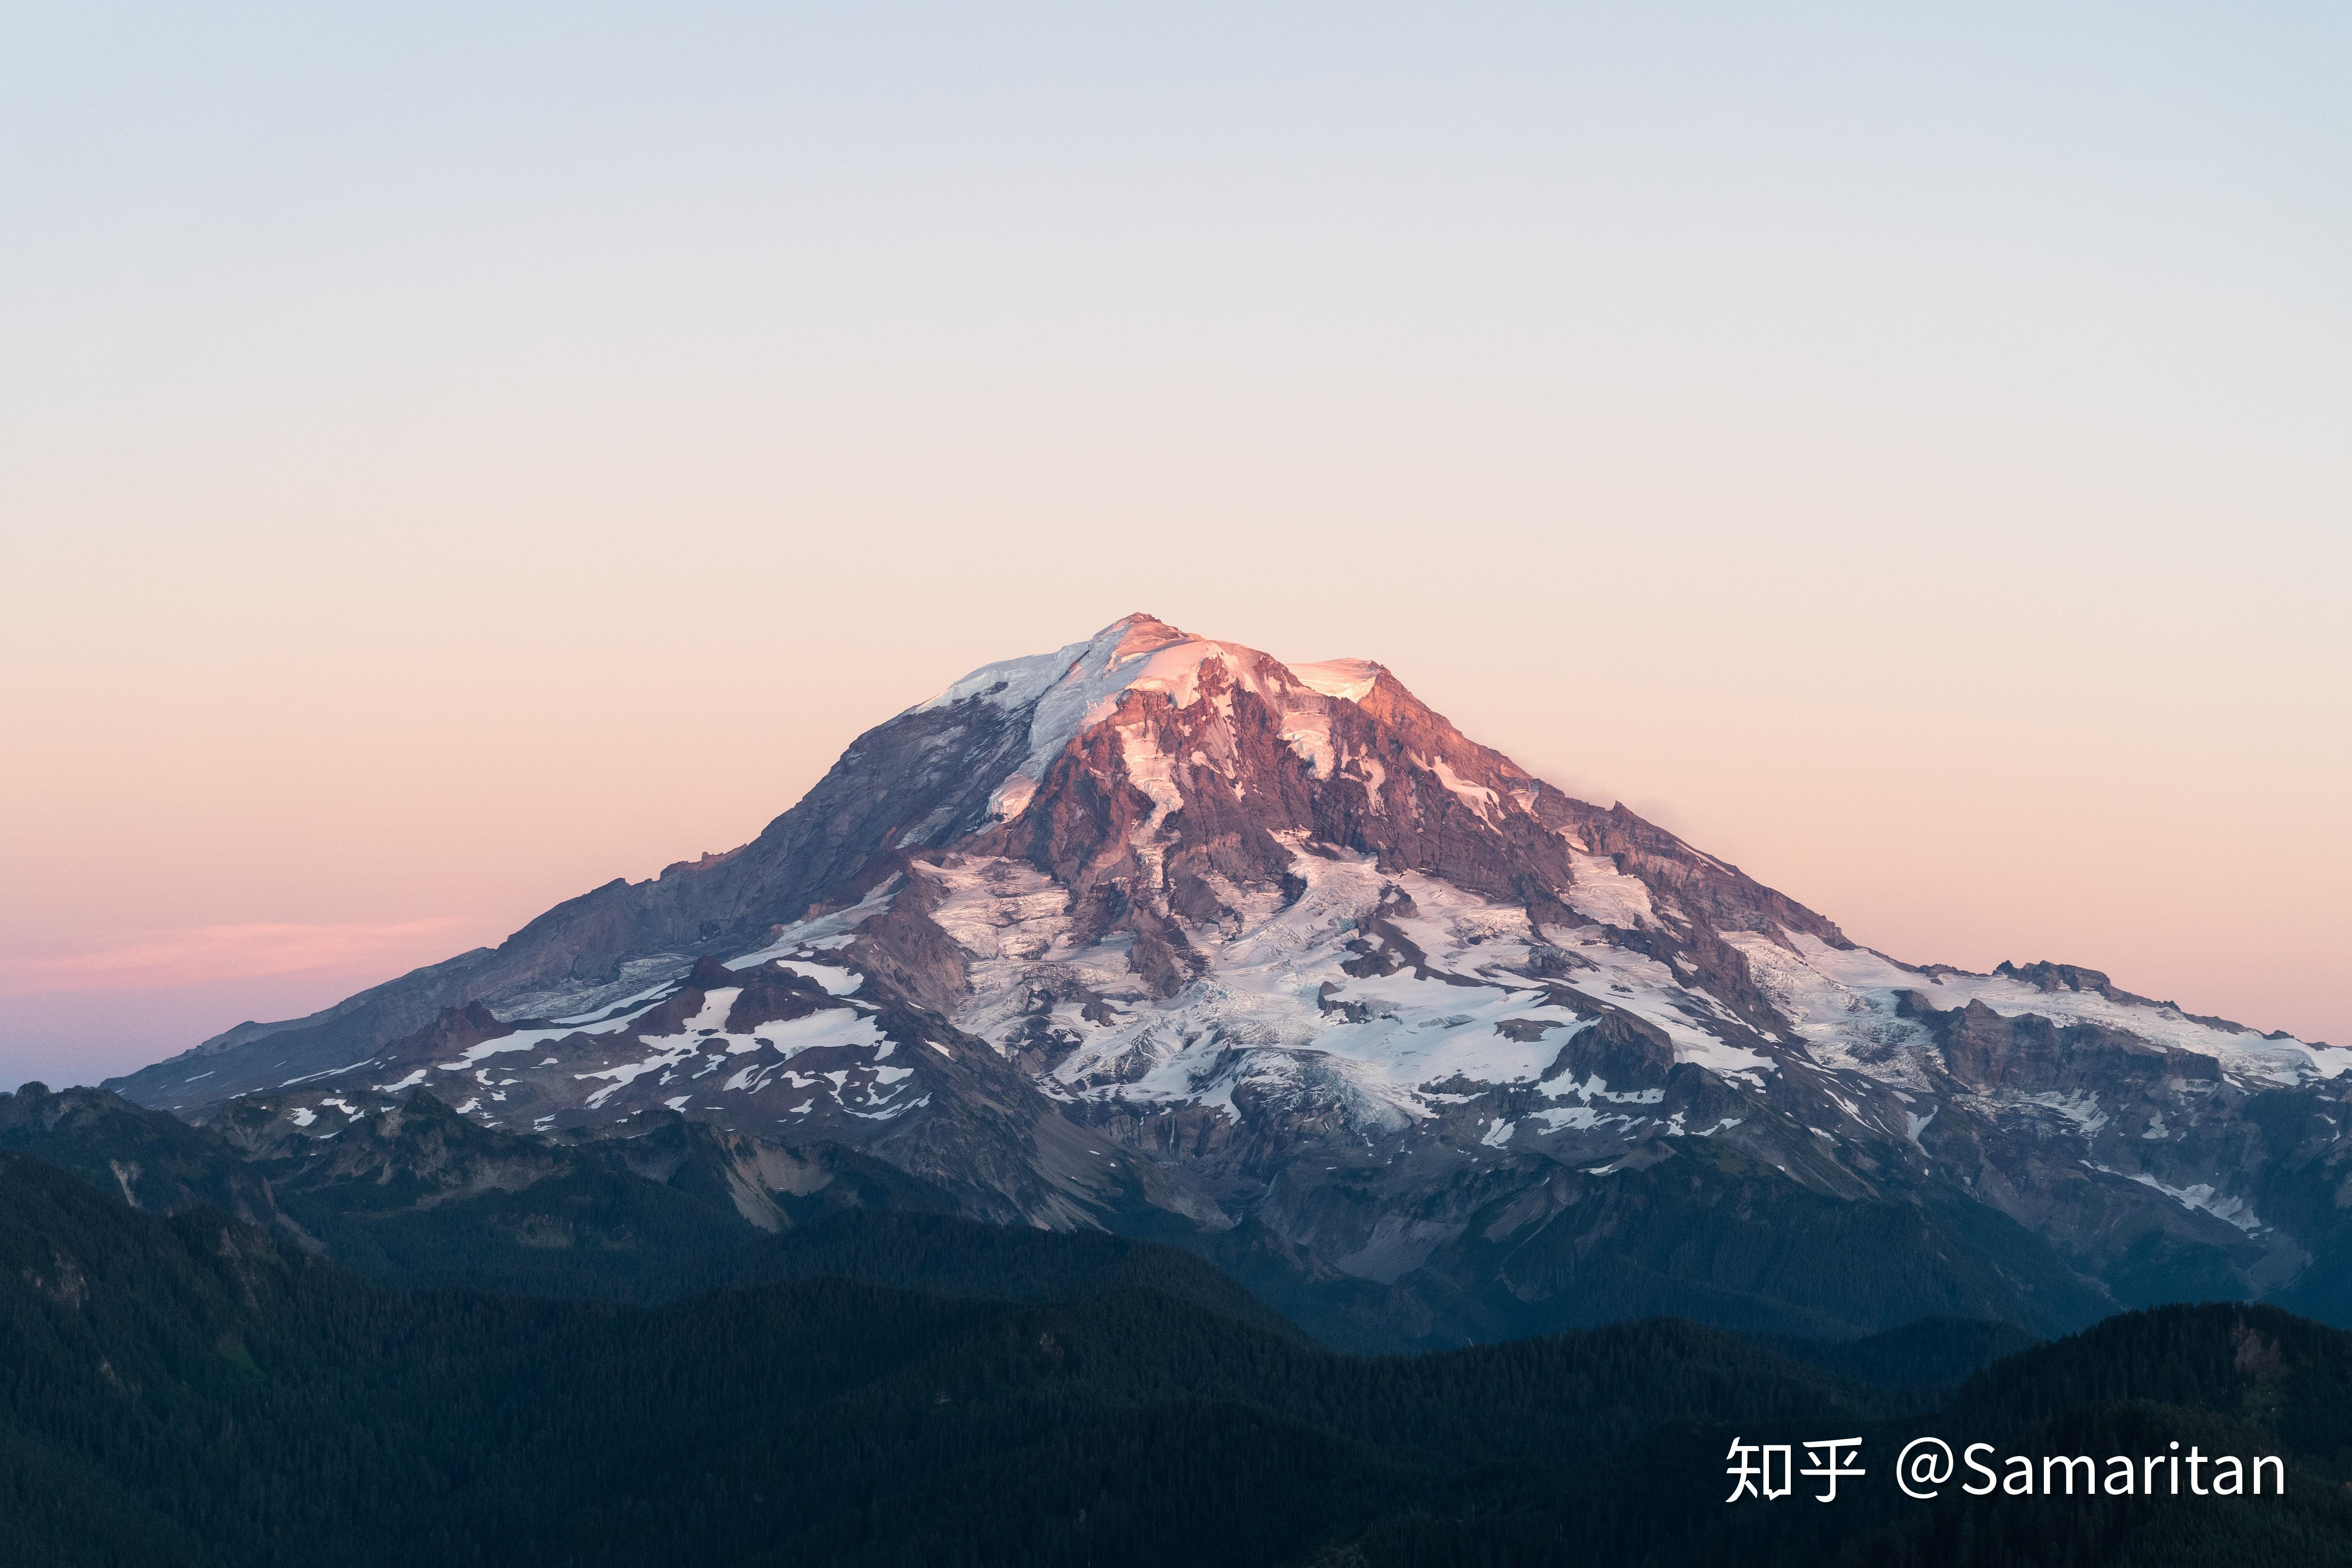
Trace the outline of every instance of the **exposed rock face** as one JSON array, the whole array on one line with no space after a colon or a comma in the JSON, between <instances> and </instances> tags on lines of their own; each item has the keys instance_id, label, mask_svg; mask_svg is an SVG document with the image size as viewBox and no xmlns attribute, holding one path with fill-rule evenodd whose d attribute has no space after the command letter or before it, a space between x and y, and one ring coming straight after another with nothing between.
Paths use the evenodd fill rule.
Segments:
<instances>
[{"instance_id":1,"label":"exposed rock face","mask_svg":"<svg viewBox=\"0 0 2352 1568\"><path fill-rule=\"evenodd\" d=\"M1464 736L1375 663L1292 665L1134 616L1058 652L987 667L859 739L811 794L748 846L562 904L510 938L287 1025L249 1025L120 1082L131 1097L201 1119L289 1083L394 1094L424 1084L484 1125L573 1136L664 1107L743 1139L861 1147L992 1217L1187 1233L1237 1268L1391 1287L1432 1336L1524 1331L1641 1308L1832 1330L1957 1309L2056 1327L2118 1302L2263 1291L2334 1277L2352 1173L2339 1142L2352 1053L2262 1034L2117 990L2098 972L2044 963L1979 975L1903 964L1850 943L1834 924L1625 810L1576 801Z\"/></svg>"}]
</instances>

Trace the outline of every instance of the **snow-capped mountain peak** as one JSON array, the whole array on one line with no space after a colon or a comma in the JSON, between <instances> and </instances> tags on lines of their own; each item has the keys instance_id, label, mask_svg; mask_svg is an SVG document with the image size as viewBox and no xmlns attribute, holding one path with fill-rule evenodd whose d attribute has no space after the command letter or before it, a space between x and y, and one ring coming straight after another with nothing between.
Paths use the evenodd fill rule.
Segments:
<instances>
[{"instance_id":1,"label":"snow-capped mountain peak","mask_svg":"<svg viewBox=\"0 0 2352 1568\"><path fill-rule=\"evenodd\" d=\"M1049 653L982 666L910 712L930 712L977 701L1025 720L1028 742L1015 768L991 792L991 812L1000 818L1021 814L1047 771L1081 734L1115 719L1131 693L1157 693L1180 710L1208 696L1229 716L1232 692L1247 691L1277 714L1302 755L1318 760L1317 739L1328 730L1322 717L1331 700L1352 700L1370 693L1379 668L1356 660L1310 666L1307 678L1264 653L1234 643L1196 637L1139 612L1114 622L1087 640ZM1156 761L1139 754L1136 778L1167 784L1165 772ZM1150 745L1136 726L1125 726L1139 752Z\"/></svg>"},{"instance_id":2,"label":"snow-capped mountain peak","mask_svg":"<svg viewBox=\"0 0 2352 1568\"><path fill-rule=\"evenodd\" d=\"M1853 944L1832 921L1624 809L1577 801L1463 734L1381 665L1355 658L1294 664L1134 615L1055 651L986 665L858 739L809 795L746 847L560 905L502 945L419 972L309 1019L241 1028L126 1081L136 1099L200 1115L253 1090L431 1088L472 1119L514 1129L575 1130L662 1107L775 1140L853 1142L963 1194L974 1212L1076 1225L1136 1204L1213 1229L1251 1221L1340 1273L1391 1279L1565 1212L1607 1211L1611 1182L1674 1162L1825 1201L1988 1205L2061 1252L2085 1279L2131 1281L2175 1256L2252 1290L2292 1276L2352 1173L2352 1054L2182 1013L2070 965L2007 966L1990 976L1904 963Z\"/></svg>"}]
</instances>

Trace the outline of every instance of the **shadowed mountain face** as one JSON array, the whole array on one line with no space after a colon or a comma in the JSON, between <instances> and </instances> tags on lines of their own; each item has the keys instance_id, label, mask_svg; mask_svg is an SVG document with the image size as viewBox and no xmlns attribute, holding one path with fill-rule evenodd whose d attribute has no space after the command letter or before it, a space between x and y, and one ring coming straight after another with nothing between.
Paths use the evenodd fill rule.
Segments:
<instances>
[{"instance_id":1,"label":"shadowed mountain face","mask_svg":"<svg viewBox=\"0 0 2352 1568\"><path fill-rule=\"evenodd\" d=\"M340 1137L367 1117L357 1098L426 1087L482 1127L572 1138L661 1109L740 1139L862 1150L982 1217L1161 1237L1207 1254L1339 1342L1386 1345L1505 1336L1661 1310L1786 1333L1853 1332L1939 1313L2001 1318L2049 1331L2146 1302L2275 1295L2306 1311L2352 1321L2352 1158L2342 1141L2352 1052L2268 1035L2118 991L2095 971L2042 963L1983 975L1906 963L1852 944L1833 923L1628 812L1574 800L1464 736L1379 665L1354 659L1294 666L1134 616L1058 652L988 666L860 738L807 797L746 847L562 904L510 938L282 1025L247 1025L114 1085L140 1103L215 1121L262 1094L299 1138Z\"/></svg>"},{"instance_id":2,"label":"shadowed mountain face","mask_svg":"<svg viewBox=\"0 0 2352 1568\"><path fill-rule=\"evenodd\" d=\"M741 1277L789 1273L771 1242L834 1218L889 1212L905 1221L952 1213L953 1198L874 1158L821 1142L786 1148L657 1111L557 1140L486 1129L418 1090L400 1098L348 1090L323 1105L294 1096L241 1098L202 1129L130 1104L105 1090L29 1086L0 1098L0 1150L34 1156L149 1214L173 1215L209 1205L304 1254L326 1257L383 1283L412 1287L461 1285L554 1295L656 1300ZM337 1120L345 1106L349 1121L333 1136L317 1135L320 1114Z\"/></svg>"}]
</instances>

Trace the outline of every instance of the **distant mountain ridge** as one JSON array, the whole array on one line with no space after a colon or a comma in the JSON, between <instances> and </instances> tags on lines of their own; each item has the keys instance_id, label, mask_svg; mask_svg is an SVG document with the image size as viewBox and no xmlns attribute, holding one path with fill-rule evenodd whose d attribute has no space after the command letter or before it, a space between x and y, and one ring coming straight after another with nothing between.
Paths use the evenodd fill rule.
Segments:
<instances>
[{"instance_id":1,"label":"distant mountain ridge","mask_svg":"<svg viewBox=\"0 0 2352 1568\"><path fill-rule=\"evenodd\" d=\"M819 1142L863 1151L944 1192L973 1216L1163 1237L1204 1253L1276 1296L1299 1285L1360 1303L1365 1342L1450 1342L1666 1310L1773 1332L1860 1332L1939 1312L2004 1319L2052 1332L2157 1300L2267 1296L2339 1321L2352 1317L2350 1051L2184 1013L2074 965L1913 966L1853 945L1832 922L1624 809L1579 802L1465 735L1370 660L1294 664L1133 616L1055 652L988 665L859 738L808 795L746 846L559 904L503 943L420 970L308 1018L237 1029L113 1084L138 1102L213 1120L239 1097L268 1093L315 1139L354 1125L348 1091L429 1088L477 1123L523 1132L578 1131L659 1109L785 1146Z\"/></svg>"},{"instance_id":2,"label":"distant mountain ridge","mask_svg":"<svg viewBox=\"0 0 2352 1568\"><path fill-rule=\"evenodd\" d=\"M32 1159L0 1152L1 1563L267 1567L311 1563L891 1563L1475 1565L1848 1562L1957 1568L2333 1565L2352 1532L2352 1337L2265 1307L2179 1307L2119 1317L2061 1342L2025 1346L1996 1326L1927 1322L1854 1345L1771 1348L1691 1322L1660 1321L1408 1357L1339 1356L1221 1304L1213 1270L1118 1237L964 1223L963 1272L1045 1289L1016 1299L805 1276L701 1293L652 1309L463 1290L386 1291L203 1205L163 1219ZM1942 1432L2019 1454L2271 1456L2286 1494L1903 1498L1889 1464L1913 1437ZM1858 1437L1863 1464L1832 1509L1797 1498L1727 1503L1726 1455L1731 1444L1795 1443ZM866 1234L871 1272L926 1274L957 1237L928 1228L906 1237Z\"/></svg>"}]
</instances>

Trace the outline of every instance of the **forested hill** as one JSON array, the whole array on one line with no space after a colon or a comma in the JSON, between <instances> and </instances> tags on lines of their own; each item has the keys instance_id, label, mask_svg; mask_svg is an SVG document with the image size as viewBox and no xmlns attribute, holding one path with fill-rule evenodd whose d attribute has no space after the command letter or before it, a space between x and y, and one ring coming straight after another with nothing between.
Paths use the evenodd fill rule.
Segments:
<instances>
[{"instance_id":1,"label":"forested hill","mask_svg":"<svg viewBox=\"0 0 2352 1568\"><path fill-rule=\"evenodd\" d=\"M1771 1562L2339 1563L2352 1536L2352 1338L2260 1308L2168 1309L2000 1362L1957 1391L1865 1384L1724 1332L1664 1321L1417 1357L1349 1358L1118 1270L1060 1265L1068 1300L1014 1303L821 1278L723 1289L658 1307L379 1288L205 1208L159 1220L32 1160L0 1155L0 1560L47 1564L1385 1564ZM2287 1499L1903 1500L1891 1488L1891 1455L1905 1435L1953 1425L1997 1444L2044 1435L2139 1446L2173 1432L2216 1451L2286 1453L2294 1487ZM1723 1501L1727 1444L1864 1434L1874 1475L1836 1503ZM860 1232L864 1268L937 1239L919 1230Z\"/></svg>"}]
</instances>

